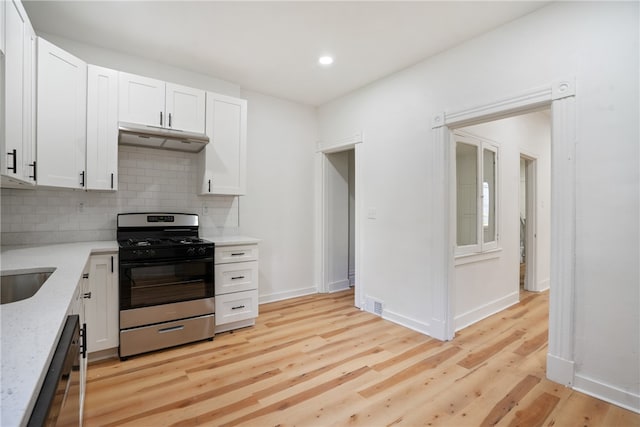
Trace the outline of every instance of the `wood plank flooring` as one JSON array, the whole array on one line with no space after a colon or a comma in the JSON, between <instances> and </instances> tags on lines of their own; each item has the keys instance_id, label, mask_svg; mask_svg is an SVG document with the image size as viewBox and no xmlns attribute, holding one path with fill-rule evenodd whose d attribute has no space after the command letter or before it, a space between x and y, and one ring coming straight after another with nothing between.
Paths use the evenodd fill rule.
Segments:
<instances>
[{"instance_id":1,"label":"wood plank flooring","mask_svg":"<svg viewBox=\"0 0 640 427\"><path fill-rule=\"evenodd\" d=\"M547 339L548 293L536 294L523 292L519 304L463 330L450 342L443 343L354 308L352 290L334 294L316 295L262 305L256 326L216 336L213 342L202 342L131 358L127 361L109 360L89 365L84 425L95 426L346 426L640 426L639 415L545 380Z\"/></svg>"}]
</instances>

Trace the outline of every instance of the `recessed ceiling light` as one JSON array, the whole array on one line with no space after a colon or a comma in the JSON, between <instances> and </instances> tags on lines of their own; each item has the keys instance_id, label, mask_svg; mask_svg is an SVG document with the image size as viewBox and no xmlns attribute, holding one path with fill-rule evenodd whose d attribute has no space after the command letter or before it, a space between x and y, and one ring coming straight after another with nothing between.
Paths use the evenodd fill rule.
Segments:
<instances>
[{"instance_id":1,"label":"recessed ceiling light","mask_svg":"<svg viewBox=\"0 0 640 427\"><path fill-rule=\"evenodd\" d=\"M321 65L326 65L324 66L331 65L334 61L334 59L330 56L321 56L318 61Z\"/></svg>"}]
</instances>

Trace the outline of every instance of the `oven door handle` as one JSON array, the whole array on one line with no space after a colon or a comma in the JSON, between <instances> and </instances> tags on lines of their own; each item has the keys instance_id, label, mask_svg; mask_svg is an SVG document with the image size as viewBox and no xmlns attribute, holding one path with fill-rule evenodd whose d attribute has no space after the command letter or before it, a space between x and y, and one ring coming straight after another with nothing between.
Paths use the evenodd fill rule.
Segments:
<instances>
[{"instance_id":1,"label":"oven door handle","mask_svg":"<svg viewBox=\"0 0 640 427\"><path fill-rule=\"evenodd\" d=\"M120 268L149 267L155 266L172 265L184 263L209 262L213 263L213 257L204 257L202 258L191 259L181 260L166 260L154 262L140 262L136 261L132 262L120 262Z\"/></svg>"}]
</instances>

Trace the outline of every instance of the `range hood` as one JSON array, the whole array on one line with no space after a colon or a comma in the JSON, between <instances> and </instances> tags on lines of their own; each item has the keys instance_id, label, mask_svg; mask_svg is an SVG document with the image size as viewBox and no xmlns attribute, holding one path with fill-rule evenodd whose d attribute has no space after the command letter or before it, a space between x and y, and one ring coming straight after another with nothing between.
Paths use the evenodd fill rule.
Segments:
<instances>
[{"instance_id":1,"label":"range hood","mask_svg":"<svg viewBox=\"0 0 640 427\"><path fill-rule=\"evenodd\" d=\"M201 151L209 141L209 137L205 134L196 133L178 130L143 125L125 122L119 122L119 144L178 151L194 152L195 153Z\"/></svg>"}]
</instances>

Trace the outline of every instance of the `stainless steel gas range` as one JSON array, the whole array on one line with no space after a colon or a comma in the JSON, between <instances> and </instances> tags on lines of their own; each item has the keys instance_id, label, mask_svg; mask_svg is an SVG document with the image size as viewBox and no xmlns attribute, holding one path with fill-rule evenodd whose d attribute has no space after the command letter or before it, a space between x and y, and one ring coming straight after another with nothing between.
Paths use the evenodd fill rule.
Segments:
<instances>
[{"instance_id":1,"label":"stainless steel gas range","mask_svg":"<svg viewBox=\"0 0 640 427\"><path fill-rule=\"evenodd\" d=\"M214 243L199 238L199 228L198 215L178 213L125 213L117 215L117 235L120 264L119 269L120 341L119 354L122 359L133 355L204 339L213 339L215 326L214 275Z\"/></svg>"}]
</instances>

